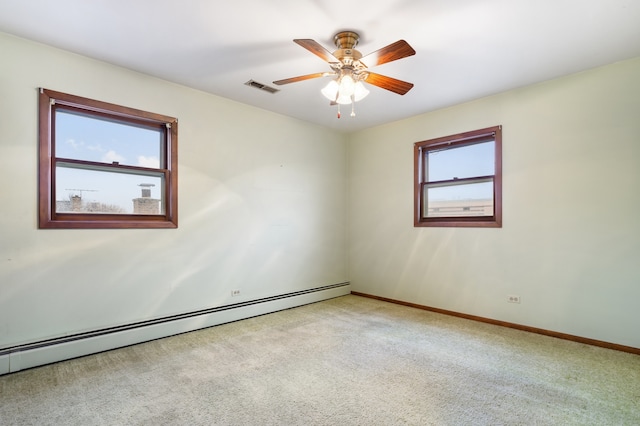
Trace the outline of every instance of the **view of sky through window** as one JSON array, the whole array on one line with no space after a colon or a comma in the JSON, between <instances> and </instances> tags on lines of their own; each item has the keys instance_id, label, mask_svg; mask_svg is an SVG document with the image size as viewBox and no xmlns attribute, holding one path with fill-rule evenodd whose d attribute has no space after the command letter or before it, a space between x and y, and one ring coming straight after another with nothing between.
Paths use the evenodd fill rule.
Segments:
<instances>
[{"instance_id":1,"label":"view of sky through window","mask_svg":"<svg viewBox=\"0 0 640 426\"><path fill-rule=\"evenodd\" d=\"M477 176L490 175L494 173L494 142L486 142L465 146L457 147L453 149L446 149L429 152L428 173L428 181L436 181Z\"/></svg>"},{"instance_id":2,"label":"view of sky through window","mask_svg":"<svg viewBox=\"0 0 640 426\"><path fill-rule=\"evenodd\" d=\"M131 124L127 122L100 119L59 109L56 113L56 124L55 128L56 148L55 156L59 159L70 159L112 164L126 165L156 169L163 166L161 151L163 134L157 127L148 127ZM150 172L146 175L128 173L102 171L74 166L70 167L59 165L56 170L56 201L67 201L73 196L81 196L84 202L94 202L120 207L123 213L131 213L133 209L132 199L141 196L141 185L150 184L151 197L160 200L164 183L162 174Z\"/></svg>"},{"instance_id":3,"label":"view of sky through window","mask_svg":"<svg viewBox=\"0 0 640 426\"><path fill-rule=\"evenodd\" d=\"M429 152L426 166L426 170L429 182L468 178L473 177L494 175L495 166L495 142L491 141L465 146L457 147L453 149L446 149ZM439 188L430 188L428 199L433 201L442 200L487 199L493 198L493 183L475 183L471 184L457 185Z\"/></svg>"}]
</instances>

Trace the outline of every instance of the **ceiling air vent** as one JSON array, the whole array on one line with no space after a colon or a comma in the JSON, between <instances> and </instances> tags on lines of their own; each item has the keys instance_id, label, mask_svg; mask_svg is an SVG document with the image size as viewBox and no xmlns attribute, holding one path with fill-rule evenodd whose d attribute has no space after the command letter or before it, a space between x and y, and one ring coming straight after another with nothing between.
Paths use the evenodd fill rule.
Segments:
<instances>
[{"instance_id":1,"label":"ceiling air vent","mask_svg":"<svg viewBox=\"0 0 640 426\"><path fill-rule=\"evenodd\" d=\"M249 80L244 84L264 91L274 94L280 90L255 81L253 80Z\"/></svg>"}]
</instances>

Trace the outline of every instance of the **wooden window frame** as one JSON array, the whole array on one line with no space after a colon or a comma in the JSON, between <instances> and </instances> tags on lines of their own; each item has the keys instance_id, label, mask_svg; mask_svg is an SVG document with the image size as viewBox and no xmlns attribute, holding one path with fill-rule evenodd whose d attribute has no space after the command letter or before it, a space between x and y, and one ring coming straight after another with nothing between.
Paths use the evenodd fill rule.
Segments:
<instances>
[{"instance_id":1,"label":"wooden window frame","mask_svg":"<svg viewBox=\"0 0 640 426\"><path fill-rule=\"evenodd\" d=\"M39 176L38 180L39 202L38 224L40 229L96 229L105 228L112 229L135 228L178 228L178 186L177 179L178 123L176 118L64 93L41 88L39 94ZM161 148L164 161L160 168L154 170L164 175L165 183L163 190L163 213L158 215L134 214L80 213L56 212L56 191L55 180L56 162L74 163L92 170L117 170L144 174L144 168L116 164L105 164L79 160L60 159L55 156L55 113L57 108L73 111L79 111L89 116L104 118L146 126L157 127L163 131L163 143Z\"/></svg>"},{"instance_id":2,"label":"wooden window frame","mask_svg":"<svg viewBox=\"0 0 640 426\"><path fill-rule=\"evenodd\" d=\"M502 227L502 126L495 126L482 129L418 142L414 144L414 227L491 227L498 228ZM468 183L493 180L493 212L492 216L436 217L424 217L424 188L427 183L425 175L425 154L432 151L472 145L493 139L495 143L495 168L494 175L473 177L464 179Z\"/></svg>"}]
</instances>

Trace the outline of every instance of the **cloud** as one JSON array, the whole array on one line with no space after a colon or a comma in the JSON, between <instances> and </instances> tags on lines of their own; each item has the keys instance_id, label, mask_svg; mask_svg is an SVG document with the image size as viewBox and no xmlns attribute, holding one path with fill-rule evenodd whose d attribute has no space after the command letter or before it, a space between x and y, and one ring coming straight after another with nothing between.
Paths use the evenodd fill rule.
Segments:
<instances>
[{"instance_id":1,"label":"cloud","mask_svg":"<svg viewBox=\"0 0 640 426\"><path fill-rule=\"evenodd\" d=\"M94 145L89 145L88 144L87 149L93 151L104 152L104 150L99 143Z\"/></svg>"},{"instance_id":2,"label":"cloud","mask_svg":"<svg viewBox=\"0 0 640 426\"><path fill-rule=\"evenodd\" d=\"M122 156L118 154L113 150L109 150L102 158L102 162L111 163L115 162L119 162L120 163L125 161L126 159Z\"/></svg>"},{"instance_id":3,"label":"cloud","mask_svg":"<svg viewBox=\"0 0 640 426\"><path fill-rule=\"evenodd\" d=\"M84 142L80 141L81 142L78 142L74 139L68 139L65 141L67 145L69 145L75 149L76 149L84 145Z\"/></svg>"},{"instance_id":4,"label":"cloud","mask_svg":"<svg viewBox=\"0 0 640 426\"><path fill-rule=\"evenodd\" d=\"M138 163L137 165L141 167L154 168L158 168L160 167L160 163L158 158L153 156L149 157L143 156L138 156Z\"/></svg>"}]
</instances>

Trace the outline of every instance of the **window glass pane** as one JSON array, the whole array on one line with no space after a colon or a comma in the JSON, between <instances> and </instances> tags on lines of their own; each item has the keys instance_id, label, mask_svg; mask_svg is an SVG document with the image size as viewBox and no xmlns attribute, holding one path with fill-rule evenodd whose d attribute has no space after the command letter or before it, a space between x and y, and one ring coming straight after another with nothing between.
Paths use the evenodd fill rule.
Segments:
<instances>
[{"instance_id":1,"label":"window glass pane","mask_svg":"<svg viewBox=\"0 0 640 426\"><path fill-rule=\"evenodd\" d=\"M155 168L165 168L162 156L163 134L159 128L140 126L126 122L86 115L62 109L57 109L55 115L55 157L62 158L107 163L117 162L122 165Z\"/></svg>"},{"instance_id":2,"label":"window glass pane","mask_svg":"<svg viewBox=\"0 0 640 426\"><path fill-rule=\"evenodd\" d=\"M477 216L493 216L493 182L463 184L431 188L427 186L424 187L423 199L425 204L423 207L424 217L454 217Z\"/></svg>"},{"instance_id":3,"label":"window glass pane","mask_svg":"<svg viewBox=\"0 0 640 426\"><path fill-rule=\"evenodd\" d=\"M463 178L494 175L495 171L495 142L490 141L476 144L435 151L429 151L426 157L427 161L426 166L428 182L450 180L456 178Z\"/></svg>"},{"instance_id":4,"label":"window glass pane","mask_svg":"<svg viewBox=\"0 0 640 426\"><path fill-rule=\"evenodd\" d=\"M145 175L68 167L57 165L56 170L56 213L97 213L120 214L151 214L159 215L164 214L164 202L162 198L164 193L164 175L159 173L151 175Z\"/></svg>"}]
</instances>

